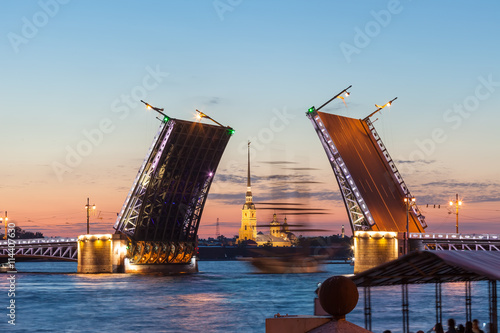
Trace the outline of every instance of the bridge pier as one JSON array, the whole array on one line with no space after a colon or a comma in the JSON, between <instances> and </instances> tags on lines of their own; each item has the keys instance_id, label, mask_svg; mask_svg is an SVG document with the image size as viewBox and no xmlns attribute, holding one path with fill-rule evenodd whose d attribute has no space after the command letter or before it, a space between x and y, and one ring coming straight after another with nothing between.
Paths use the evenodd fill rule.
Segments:
<instances>
[{"instance_id":1,"label":"bridge pier","mask_svg":"<svg viewBox=\"0 0 500 333\"><path fill-rule=\"evenodd\" d=\"M126 251L127 240L122 238L122 236L118 234L104 234L100 235L82 235L78 237L78 262L77 273L124 273L124 262Z\"/></svg>"},{"instance_id":2,"label":"bridge pier","mask_svg":"<svg viewBox=\"0 0 500 333\"><path fill-rule=\"evenodd\" d=\"M402 251L404 243L403 233L379 231L355 231L354 236L354 274L361 272L389 261L397 259Z\"/></svg>"},{"instance_id":3,"label":"bridge pier","mask_svg":"<svg viewBox=\"0 0 500 333\"><path fill-rule=\"evenodd\" d=\"M82 235L78 237L78 264L77 273L84 273L92 274L101 273L154 273L173 274L194 273L198 272L198 265L196 256L192 256L189 262L183 263L149 264L142 263L136 264L132 264L127 256L127 247L129 243L128 239L120 234L104 234L100 235Z\"/></svg>"}]
</instances>

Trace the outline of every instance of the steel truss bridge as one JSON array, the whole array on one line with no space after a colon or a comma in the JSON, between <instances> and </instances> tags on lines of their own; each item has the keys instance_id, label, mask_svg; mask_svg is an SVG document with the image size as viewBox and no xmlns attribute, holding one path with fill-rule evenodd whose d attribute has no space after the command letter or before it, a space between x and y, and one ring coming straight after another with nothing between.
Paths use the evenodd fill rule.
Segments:
<instances>
[{"instance_id":1,"label":"steel truss bridge","mask_svg":"<svg viewBox=\"0 0 500 333\"><path fill-rule=\"evenodd\" d=\"M339 186L348 215L353 233L360 230L371 231L383 231L406 232L407 208L403 199L411 197L411 193L382 141L369 117L362 120L326 113L318 111L329 102L317 109L311 107L306 115L310 119L327 155ZM423 232L427 225L417 205L413 204L409 210L409 232Z\"/></svg>"},{"instance_id":2,"label":"steel truss bridge","mask_svg":"<svg viewBox=\"0 0 500 333\"><path fill-rule=\"evenodd\" d=\"M229 139L234 132L232 128L223 126L214 121L218 126L170 118L162 113L162 109L155 108L145 104L165 116L158 132L140 169L114 226L117 232L128 238L127 255L131 264L188 264L195 252L197 233L202 213L209 190L218 165ZM198 110L199 117L213 119Z\"/></svg>"},{"instance_id":3,"label":"steel truss bridge","mask_svg":"<svg viewBox=\"0 0 500 333\"><path fill-rule=\"evenodd\" d=\"M17 258L32 258L77 261L77 238L44 238L42 239L16 239L8 241L6 240L0 241L0 259L12 257Z\"/></svg>"}]
</instances>

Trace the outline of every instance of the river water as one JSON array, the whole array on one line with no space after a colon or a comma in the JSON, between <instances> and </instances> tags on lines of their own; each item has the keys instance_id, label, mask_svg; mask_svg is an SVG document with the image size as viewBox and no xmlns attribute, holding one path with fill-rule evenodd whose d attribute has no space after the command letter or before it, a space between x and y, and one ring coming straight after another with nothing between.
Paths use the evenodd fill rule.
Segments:
<instances>
[{"instance_id":1,"label":"river water","mask_svg":"<svg viewBox=\"0 0 500 333\"><path fill-rule=\"evenodd\" d=\"M110 274L88 275L75 274L78 264L71 262L18 262L17 266L15 298L15 326L8 324L9 286L6 274L0 275L0 310L0 332L199 332L265 332L265 319L277 313L313 315L314 292L318 283L333 275L352 274L352 266L344 264L325 265L326 272L313 274L255 274L247 262L233 261L203 261L199 263L200 274L177 276ZM400 287L372 288L372 331L381 333L386 329L401 333L401 298ZM415 332L420 329L426 331L433 326L435 317L434 285L409 286L410 298L410 330ZM465 319L465 288L463 283L455 283L442 286L443 304L443 320L452 317L462 324ZM488 287L486 282L473 283L472 315L482 322L488 322ZM364 327L363 304L363 291L360 289L360 299L355 310L347 315L347 320Z\"/></svg>"}]
</instances>

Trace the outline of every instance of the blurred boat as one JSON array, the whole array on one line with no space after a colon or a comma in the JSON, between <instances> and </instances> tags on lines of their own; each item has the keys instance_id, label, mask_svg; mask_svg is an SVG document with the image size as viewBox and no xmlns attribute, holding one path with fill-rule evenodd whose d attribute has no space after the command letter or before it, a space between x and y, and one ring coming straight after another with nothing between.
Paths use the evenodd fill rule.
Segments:
<instances>
[{"instance_id":1,"label":"blurred boat","mask_svg":"<svg viewBox=\"0 0 500 333\"><path fill-rule=\"evenodd\" d=\"M13 269L12 270L9 263L0 263L0 273L7 273L9 271L15 271L15 268Z\"/></svg>"},{"instance_id":2,"label":"blurred boat","mask_svg":"<svg viewBox=\"0 0 500 333\"><path fill-rule=\"evenodd\" d=\"M262 273L273 274L286 274L309 273L316 273L323 272L323 262L324 258L321 256L298 256L267 257L259 257L247 259L250 263Z\"/></svg>"}]
</instances>

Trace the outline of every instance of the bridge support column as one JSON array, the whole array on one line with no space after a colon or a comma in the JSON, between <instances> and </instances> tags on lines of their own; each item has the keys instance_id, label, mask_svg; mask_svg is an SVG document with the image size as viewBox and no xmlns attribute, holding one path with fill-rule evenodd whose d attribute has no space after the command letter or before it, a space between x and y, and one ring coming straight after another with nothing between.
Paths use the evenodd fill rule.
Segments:
<instances>
[{"instance_id":1,"label":"bridge support column","mask_svg":"<svg viewBox=\"0 0 500 333\"><path fill-rule=\"evenodd\" d=\"M124 272L124 260L126 252L126 240L121 238L121 235L117 234L105 234L101 235L82 235L78 237L78 264L77 273L119 273Z\"/></svg>"},{"instance_id":2,"label":"bridge support column","mask_svg":"<svg viewBox=\"0 0 500 333\"><path fill-rule=\"evenodd\" d=\"M435 283L435 299L436 319L435 323L442 323L442 293L441 282L442 281L438 280Z\"/></svg>"},{"instance_id":3,"label":"bridge support column","mask_svg":"<svg viewBox=\"0 0 500 333\"><path fill-rule=\"evenodd\" d=\"M368 231L355 231L354 236L354 272L355 274L366 270L384 263L398 258L399 250L398 232Z\"/></svg>"}]
</instances>

